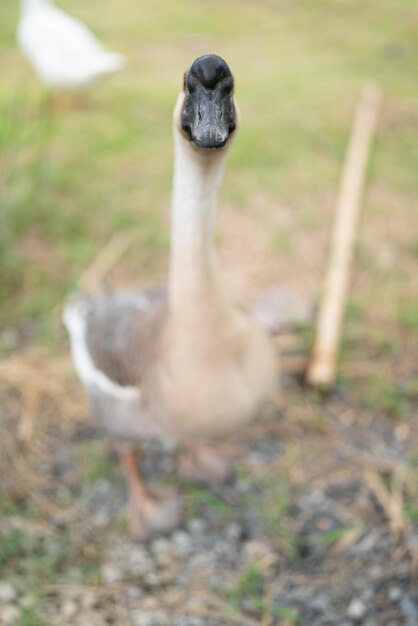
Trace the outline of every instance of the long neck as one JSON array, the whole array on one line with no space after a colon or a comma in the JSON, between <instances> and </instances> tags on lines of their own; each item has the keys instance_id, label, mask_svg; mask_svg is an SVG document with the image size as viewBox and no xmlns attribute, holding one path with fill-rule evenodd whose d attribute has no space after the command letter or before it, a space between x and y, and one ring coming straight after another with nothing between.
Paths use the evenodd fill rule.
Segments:
<instances>
[{"instance_id":1,"label":"long neck","mask_svg":"<svg viewBox=\"0 0 418 626\"><path fill-rule=\"evenodd\" d=\"M195 150L175 130L175 156L172 207L172 232L170 278L169 288L172 305L184 304L194 299L216 282L214 268L215 262L212 244L212 230L214 214L227 151L222 150L202 154Z\"/></svg>"}]
</instances>

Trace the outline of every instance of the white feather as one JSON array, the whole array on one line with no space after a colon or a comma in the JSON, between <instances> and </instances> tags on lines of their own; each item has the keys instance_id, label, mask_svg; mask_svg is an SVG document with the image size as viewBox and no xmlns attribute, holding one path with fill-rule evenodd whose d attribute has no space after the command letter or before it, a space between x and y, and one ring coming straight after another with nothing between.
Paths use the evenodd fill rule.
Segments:
<instances>
[{"instance_id":1,"label":"white feather","mask_svg":"<svg viewBox=\"0 0 418 626\"><path fill-rule=\"evenodd\" d=\"M119 70L124 65L124 57L120 54L107 51L88 28L81 22L58 8L49 0L22 0L22 11L17 33L19 46L34 68L39 78L46 86L54 88L75 88L87 85L99 76Z\"/></svg>"},{"instance_id":2,"label":"white feather","mask_svg":"<svg viewBox=\"0 0 418 626\"><path fill-rule=\"evenodd\" d=\"M125 400L138 398L140 393L137 387L122 386L114 382L100 370L97 369L87 347L86 336L86 329L85 312L82 301L65 306L63 320L71 339L71 349L75 368L80 379L87 388L91 388L95 387L104 393L109 394L118 399Z\"/></svg>"}]
</instances>

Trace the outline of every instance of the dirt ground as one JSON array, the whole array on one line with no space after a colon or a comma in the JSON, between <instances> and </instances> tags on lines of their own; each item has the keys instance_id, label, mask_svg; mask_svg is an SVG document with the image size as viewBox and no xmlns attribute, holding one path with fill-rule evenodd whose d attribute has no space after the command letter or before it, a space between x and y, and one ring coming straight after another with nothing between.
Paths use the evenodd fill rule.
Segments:
<instances>
[{"instance_id":1,"label":"dirt ground","mask_svg":"<svg viewBox=\"0 0 418 626\"><path fill-rule=\"evenodd\" d=\"M417 426L407 419L398 423L374 410L354 409L346 390L340 389L325 399L303 388L299 381L302 346L293 337L287 346L283 381L283 400L279 408L236 438L245 448L232 482L216 488L179 483L175 473L173 454L154 445L145 450L144 472L152 479L178 483L188 503L185 525L170 536L135 546L127 535L124 511L126 500L125 488L107 442L86 416L77 383L67 378L68 362L51 363L34 354L28 357L37 371L44 368L56 397L45 396L36 407L23 403L24 394L12 387L2 393L2 450L3 514L0 526L2 575L0 590L2 624L113 624L148 625L295 624L327 626L358 624L384 626L415 625L418 618L417 576L416 469L413 452Z\"/></svg>"}]
</instances>

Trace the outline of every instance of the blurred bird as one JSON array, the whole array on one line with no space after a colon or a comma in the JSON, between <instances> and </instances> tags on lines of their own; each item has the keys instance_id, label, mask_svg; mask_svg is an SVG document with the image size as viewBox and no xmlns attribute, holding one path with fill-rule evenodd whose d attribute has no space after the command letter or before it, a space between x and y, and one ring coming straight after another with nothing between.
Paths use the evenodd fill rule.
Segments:
<instances>
[{"instance_id":1,"label":"blurred bird","mask_svg":"<svg viewBox=\"0 0 418 626\"><path fill-rule=\"evenodd\" d=\"M55 90L60 89L68 90L85 87L102 75L108 74L120 70L124 64L124 55L108 51L104 47L84 24L55 6L51 0L21 0L21 16L17 31L17 39L21 49L33 67L40 80L45 86Z\"/></svg>"}]
</instances>

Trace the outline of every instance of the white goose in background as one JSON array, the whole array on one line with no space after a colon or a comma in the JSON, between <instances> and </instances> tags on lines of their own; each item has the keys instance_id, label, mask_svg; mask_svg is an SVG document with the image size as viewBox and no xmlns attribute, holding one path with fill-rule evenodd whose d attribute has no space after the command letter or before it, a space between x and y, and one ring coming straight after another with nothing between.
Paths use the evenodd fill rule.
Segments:
<instances>
[{"instance_id":1,"label":"white goose in background","mask_svg":"<svg viewBox=\"0 0 418 626\"><path fill-rule=\"evenodd\" d=\"M233 94L233 77L226 62L215 54L197 58L185 75L184 86L174 110L175 157L172 208L172 236L168 290L119 293L78 297L65 308L64 321L69 333L75 367L87 391L92 411L108 432L123 443L122 462L130 492L129 526L133 538L144 539L154 533L167 532L179 524L182 516L181 500L174 491L150 489L144 486L138 467L138 444L145 438L169 439L181 446L179 469L185 476L211 480L226 478L227 461L216 448L203 443L205 439L222 438L243 428L248 421L257 415L274 390L276 378L276 360L270 338L242 312L233 306L224 292L212 241L214 213L225 162L237 126L237 110Z\"/></svg>"},{"instance_id":2,"label":"white goose in background","mask_svg":"<svg viewBox=\"0 0 418 626\"><path fill-rule=\"evenodd\" d=\"M51 0L21 0L21 15L17 31L17 39L21 49L33 67L40 80L46 87L54 89L75 89L85 87L99 77L119 70L125 64L123 55L108 51L104 47L83 23L55 6Z\"/></svg>"}]
</instances>

